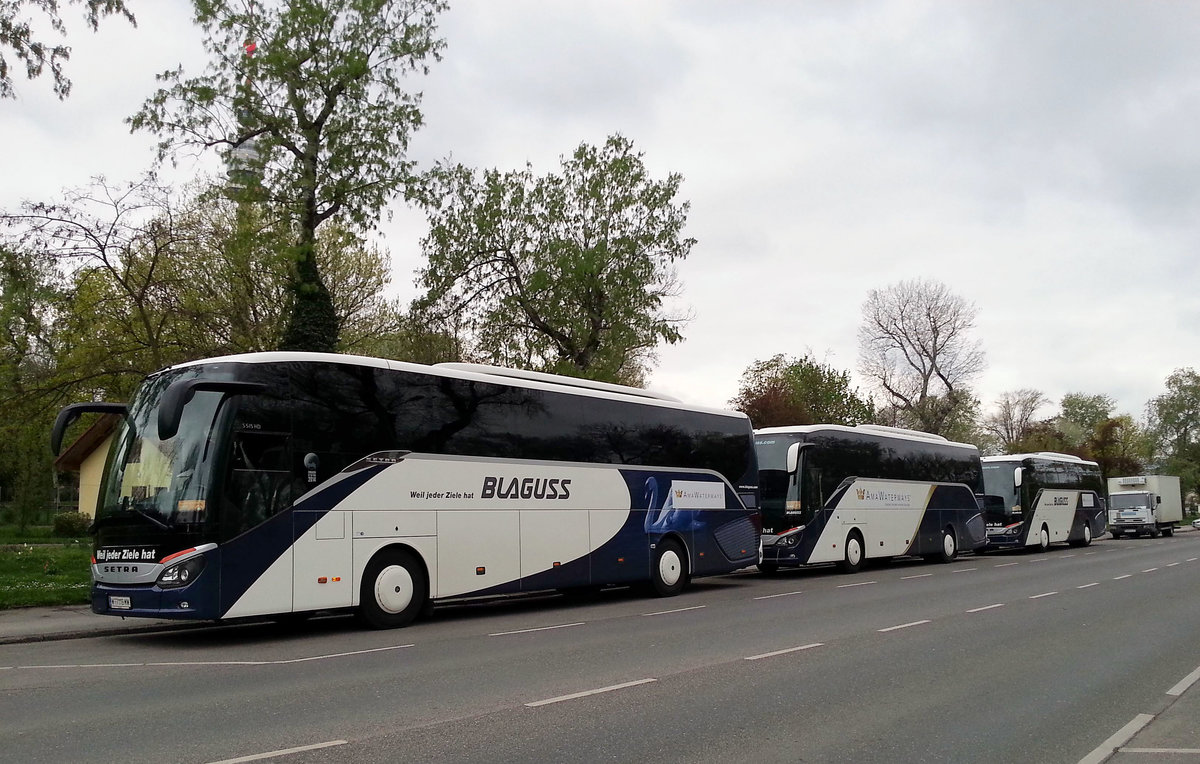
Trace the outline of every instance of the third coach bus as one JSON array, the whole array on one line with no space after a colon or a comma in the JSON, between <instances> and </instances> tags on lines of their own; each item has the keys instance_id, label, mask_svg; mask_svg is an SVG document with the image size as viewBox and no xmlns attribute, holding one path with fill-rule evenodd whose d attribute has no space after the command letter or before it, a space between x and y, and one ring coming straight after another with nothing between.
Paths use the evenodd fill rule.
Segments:
<instances>
[{"instance_id":1,"label":"third coach bus","mask_svg":"<svg viewBox=\"0 0 1200 764\"><path fill-rule=\"evenodd\" d=\"M109 455L95 519L92 609L100 614L186 619L221 619L355 608L375 627L405 626L435 599L646 581L660 596L678 593L691 577L724 573L758 562L757 476L752 427L744 414L698 408L644 390L541 374L463 365L425 366L373 358L307 353L258 353L179 364L147 377L130 405L78 403L61 411L51 441L57 451L66 426L83 412L100 411L123 416Z\"/></svg>"},{"instance_id":2,"label":"third coach bus","mask_svg":"<svg viewBox=\"0 0 1200 764\"><path fill-rule=\"evenodd\" d=\"M838 562L845 571L857 571L867 559L914 554L949 562L961 550L975 550L985 542L985 529L976 495L983 492L978 448L926 433L880 426L811 425L760 429L755 432L759 463L764 531L761 571L770 573L781 567L824 562Z\"/></svg>"}]
</instances>

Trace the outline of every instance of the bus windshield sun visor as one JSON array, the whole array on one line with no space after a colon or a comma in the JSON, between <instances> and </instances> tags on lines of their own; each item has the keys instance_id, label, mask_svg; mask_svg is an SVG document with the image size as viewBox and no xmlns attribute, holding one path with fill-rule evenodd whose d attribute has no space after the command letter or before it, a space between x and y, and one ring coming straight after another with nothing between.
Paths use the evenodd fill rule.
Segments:
<instances>
[{"instance_id":1,"label":"bus windshield sun visor","mask_svg":"<svg viewBox=\"0 0 1200 764\"><path fill-rule=\"evenodd\" d=\"M197 391L219 392L231 395L249 395L258 394L266 390L266 386L261 383L191 379L184 379L171 384L163 395L158 413L158 438L164 442L177 434L184 408Z\"/></svg>"},{"instance_id":2,"label":"bus windshield sun visor","mask_svg":"<svg viewBox=\"0 0 1200 764\"><path fill-rule=\"evenodd\" d=\"M70 404L59 411L52 429L51 444L53 455L57 457L60 452L63 437L67 428L84 413L90 413L113 414L123 416L127 414L127 403L117 403L92 402L84 403Z\"/></svg>"}]
</instances>

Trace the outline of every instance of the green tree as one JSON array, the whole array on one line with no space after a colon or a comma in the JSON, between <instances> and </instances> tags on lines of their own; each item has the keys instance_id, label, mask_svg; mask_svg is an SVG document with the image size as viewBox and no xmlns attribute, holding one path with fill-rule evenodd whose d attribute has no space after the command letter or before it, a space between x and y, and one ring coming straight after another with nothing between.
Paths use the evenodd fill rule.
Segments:
<instances>
[{"instance_id":1,"label":"green tree","mask_svg":"<svg viewBox=\"0 0 1200 764\"><path fill-rule=\"evenodd\" d=\"M683 178L674 173L661 180L653 179L631 141L616 134L597 147L582 143L570 157L561 158L561 173L535 177L531 167L513 173L490 170L479 173L462 166L441 165L430 174L421 197L429 215L430 233L422 242L429 264L420 272L419 283L427 291L419 306L424 312L463 326L470 336L469 355L493 363L629 384L641 384L659 344L680 342L687 316L669 313L665 304L680 291L673 264L686 258L696 240L682 235L690 203L675 201Z\"/></svg>"},{"instance_id":2,"label":"green tree","mask_svg":"<svg viewBox=\"0 0 1200 764\"><path fill-rule=\"evenodd\" d=\"M1180 476L1185 493L1200 492L1200 374L1190 367L1175 369L1166 380L1164 393L1151 399L1147 406L1148 426L1155 444L1156 458L1162 465L1165 473Z\"/></svg>"},{"instance_id":3,"label":"green tree","mask_svg":"<svg viewBox=\"0 0 1200 764\"><path fill-rule=\"evenodd\" d=\"M318 227L336 217L357 228L375 225L386 202L411 180L411 163L405 159L411 133L421 124L420 95L403 89L407 73L427 73L429 60L438 60L445 43L434 36L436 16L448 6L441 0L299 0L247 3L236 0L194 0L197 22L203 30L210 61L206 74L186 79L181 68L159 76L164 85L129 121L133 129L144 129L161 137L160 158L177 151L223 147L244 152L259 183L246 197L280 207L291 221L295 237L289 250L293 261L288 285L289 315L281 341L281 348L330 351L337 349L339 333L337 310L315 256Z\"/></svg>"},{"instance_id":4,"label":"green tree","mask_svg":"<svg viewBox=\"0 0 1200 764\"><path fill-rule=\"evenodd\" d=\"M1105 394L1089 394L1075 392L1064 395L1060 403L1060 411L1058 427L1071 445L1072 451L1087 450L1088 444L1096 433L1098 428L1109 420L1116 406L1115 400Z\"/></svg>"},{"instance_id":5,"label":"green tree","mask_svg":"<svg viewBox=\"0 0 1200 764\"><path fill-rule=\"evenodd\" d=\"M979 310L939 281L919 279L898 282L882 290L871 290L862 308L863 320L859 327L860 369L885 396L884 407L895 410L899 425L945 436L951 429L962 432L978 407L978 402L966 387L984 368L984 355L979 342L970 337Z\"/></svg>"},{"instance_id":6,"label":"green tree","mask_svg":"<svg viewBox=\"0 0 1200 764\"><path fill-rule=\"evenodd\" d=\"M66 36L66 27L59 13L60 0L0 0L0 99L15 97L9 61L5 54L6 49L24 66L27 78L32 80L42 75L48 65L54 83L53 90L60 99L65 99L70 92L71 82L65 75L64 66L70 57L70 46L49 43L38 34L47 27L59 36ZM67 0L68 4L85 6L84 20L93 31L97 29L101 18L110 15L120 15L135 27L137 22L122 0Z\"/></svg>"},{"instance_id":7,"label":"green tree","mask_svg":"<svg viewBox=\"0 0 1200 764\"><path fill-rule=\"evenodd\" d=\"M729 402L730 406L747 414L756 427L816 424L840 424L852 426L873 421L875 413L870 399L864 400L851 385L849 372L838 370L807 355L798 359L779 354L765 361L755 361L743 372L737 396Z\"/></svg>"}]
</instances>

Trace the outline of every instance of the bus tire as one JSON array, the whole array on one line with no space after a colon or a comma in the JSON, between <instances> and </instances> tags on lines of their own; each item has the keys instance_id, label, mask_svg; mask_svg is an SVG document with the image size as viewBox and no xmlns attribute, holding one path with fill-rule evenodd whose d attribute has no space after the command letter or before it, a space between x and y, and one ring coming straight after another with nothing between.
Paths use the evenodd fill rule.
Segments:
<instances>
[{"instance_id":1,"label":"bus tire","mask_svg":"<svg viewBox=\"0 0 1200 764\"><path fill-rule=\"evenodd\" d=\"M382 550L373 557L365 569L360 594L359 614L371 627L379 629L399 628L410 624L425 608L428 601L428 579L422 566L412 553L399 549L391 548Z\"/></svg>"},{"instance_id":2,"label":"bus tire","mask_svg":"<svg viewBox=\"0 0 1200 764\"><path fill-rule=\"evenodd\" d=\"M765 575L773 575L777 573L779 569L779 565L775 563L760 563L756 565L759 572Z\"/></svg>"},{"instance_id":3,"label":"bus tire","mask_svg":"<svg viewBox=\"0 0 1200 764\"><path fill-rule=\"evenodd\" d=\"M653 591L657 596L664 597L677 595L682 591L688 581L687 558L682 545L674 539L668 538L658 542L652 556L651 573L651 583Z\"/></svg>"},{"instance_id":4,"label":"bus tire","mask_svg":"<svg viewBox=\"0 0 1200 764\"><path fill-rule=\"evenodd\" d=\"M934 560L943 563L949 563L956 559L958 552L956 537L953 528L948 526L943 532L940 551L931 556Z\"/></svg>"},{"instance_id":5,"label":"bus tire","mask_svg":"<svg viewBox=\"0 0 1200 764\"><path fill-rule=\"evenodd\" d=\"M1070 545L1076 547L1086 547L1090 545L1092 541L1092 535L1090 527L1090 522L1085 522L1083 525L1083 530L1082 537L1075 541L1070 542Z\"/></svg>"},{"instance_id":6,"label":"bus tire","mask_svg":"<svg viewBox=\"0 0 1200 764\"><path fill-rule=\"evenodd\" d=\"M865 549L861 535L857 529L851 531L848 535L845 542L845 552L844 559L838 565L842 572L849 573L856 573L863 568L865 561Z\"/></svg>"},{"instance_id":7,"label":"bus tire","mask_svg":"<svg viewBox=\"0 0 1200 764\"><path fill-rule=\"evenodd\" d=\"M1050 544L1049 531L1047 526L1043 524L1039 532L1038 538L1038 542L1035 550L1039 552L1044 552L1048 550Z\"/></svg>"}]
</instances>

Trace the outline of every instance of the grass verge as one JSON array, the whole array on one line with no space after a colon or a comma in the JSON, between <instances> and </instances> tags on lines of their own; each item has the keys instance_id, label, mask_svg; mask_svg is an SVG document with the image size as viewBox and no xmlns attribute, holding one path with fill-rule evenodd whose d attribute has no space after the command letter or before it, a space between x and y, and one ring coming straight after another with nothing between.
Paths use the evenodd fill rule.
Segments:
<instances>
[{"instance_id":1,"label":"grass verge","mask_svg":"<svg viewBox=\"0 0 1200 764\"><path fill-rule=\"evenodd\" d=\"M0 609L71 604L85 604L89 601L91 545L76 544L36 545L25 544L0 546Z\"/></svg>"}]
</instances>

